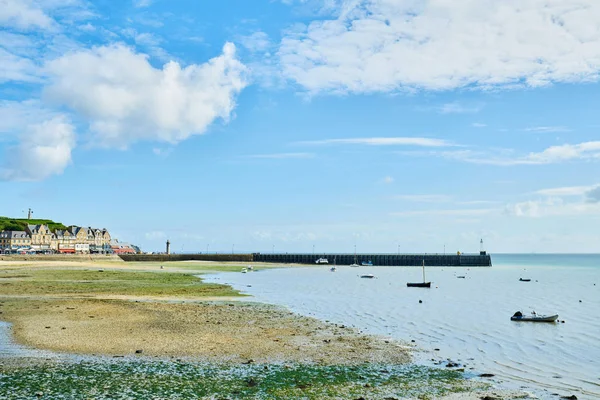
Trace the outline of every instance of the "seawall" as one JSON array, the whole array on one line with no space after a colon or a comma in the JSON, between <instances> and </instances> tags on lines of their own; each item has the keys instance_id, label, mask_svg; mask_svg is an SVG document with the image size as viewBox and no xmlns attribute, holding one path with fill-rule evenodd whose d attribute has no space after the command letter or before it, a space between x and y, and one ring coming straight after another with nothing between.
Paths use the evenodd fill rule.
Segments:
<instances>
[{"instance_id":1,"label":"seawall","mask_svg":"<svg viewBox=\"0 0 600 400\"><path fill-rule=\"evenodd\" d=\"M11 254L13 255L0 255L0 261L118 261L122 261L117 255L95 254L45 254L23 255Z\"/></svg>"},{"instance_id":2,"label":"seawall","mask_svg":"<svg viewBox=\"0 0 600 400\"><path fill-rule=\"evenodd\" d=\"M168 255L164 254L152 255L145 254L133 255L120 255L121 259L128 261L164 262L171 261L191 261L189 260L224 262L257 262L291 264L314 264L317 259L326 258L330 264L347 265L354 263L355 259L354 254L321 254L317 255L311 254L270 254L254 253L252 254L178 254ZM448 255L438 254L356 254L356 260L358 264L371 261L374 266L421 266L424 260L426 266L471 267L492 267L492 262L490 254L452 254Z\"/></svg>"}]
</instances>

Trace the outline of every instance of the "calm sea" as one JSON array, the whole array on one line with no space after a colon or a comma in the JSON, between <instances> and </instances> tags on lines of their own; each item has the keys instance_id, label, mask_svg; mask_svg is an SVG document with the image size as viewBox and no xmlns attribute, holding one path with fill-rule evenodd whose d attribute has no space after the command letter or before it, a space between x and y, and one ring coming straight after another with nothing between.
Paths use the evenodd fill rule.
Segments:
<instances>
[{"instance_id":1,"label":"calm sea","mask_svg":"<svg viewBox=\"0 0 600 400\"><path fill-rule=\"evenodd\" d=\"M406 282L419 282L422 278L421 267L358 267L338 266L337 272L330 272L328 267L285 268L242 274L219 274L208 277L210 281L227 283L244 292L253 295L257 301L286 306L296 312L321 319L353 326L366 333L383 335L406 341L414 340L419 349L417 360L423 363L447 358L467 364L467 371L495 374L494 382L503 387L528 389L543 398L550 398L555 393L592 399L600 397L600 255L493 255L493 268L464 268L432 267L426 269L427 280L432 282L432 289L406 288ZM557 314L565 323L551 324L512 322L509 317L518 310L528 313L533 310L540 314ZM357 276L363 273L373 273L377 279L362 279ZM518 278L529 278L532 282L520 282Z\"/></svg>"}]
</instances>

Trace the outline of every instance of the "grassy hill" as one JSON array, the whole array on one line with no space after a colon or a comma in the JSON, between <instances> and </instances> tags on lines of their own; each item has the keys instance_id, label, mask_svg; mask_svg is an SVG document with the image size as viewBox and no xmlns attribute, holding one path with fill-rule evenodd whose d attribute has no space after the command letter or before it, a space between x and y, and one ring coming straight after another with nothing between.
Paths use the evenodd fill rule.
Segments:
<instances>
[{"instance_id":1,"label":"grassy hill","mask_svg":"<svg viewBox=\"0 0 600 400\"><path fill-rule=\"evenodd\" d=\"M47 225L52 232L58 229L67 229L67 227L61 223L50 220L42 219L24 219L4 217L0 216L0 231L9 230L24 231L27 224L38 225L43 224Z\"/></svg>"}]
</instances>

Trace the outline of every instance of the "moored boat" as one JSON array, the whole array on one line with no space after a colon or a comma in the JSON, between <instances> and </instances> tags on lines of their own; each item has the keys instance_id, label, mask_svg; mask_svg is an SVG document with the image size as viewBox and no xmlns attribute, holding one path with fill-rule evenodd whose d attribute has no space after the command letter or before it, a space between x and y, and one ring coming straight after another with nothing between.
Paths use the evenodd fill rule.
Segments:
<instances>
[{"instance_id":1,"label":"moored boat","mask_svg":"<svg viewBox=\"0 0 600 400\"><path fill-rule=\"evenodd\" d=\"M539 322L555 322L558 318L558 314L552 315L541 315L534 312L530 315L523 315L519 310L511 317L511 321L516 321Z\"/></svg>"},{"instance_id":2,"label":"moored boat","mask_svg":"<svg viewBox=\"0 0 600 400\"><path fill-rule=\"evenodd\" d=\"M376 277L372 274L364 274L359 276L361 277L359 278L363 278L370 279L374 278Z\"/></svg>"},{"instance_id":3,"label":"moored boat","mask_svg":"<svg viewBox=\"0 0 600 400\"><path fill-rule=\"evenodd\" d=\"M407 283L407 287L419 287L430 288L431 282L423 282L419 283Z\"/></svg>"},{"instance_id":4,"label":"moored boat","mask_svg":"<svg viewBox=\"0 0 600 400\"><path fill-rule=\"evenodd\" d=\"M315 261L316 264L327 264L329 263L327 258L320 258Z\"/></svg>"},{"instance_id":5,"label":"moored boat","mask_svg":"<svg viewBox=\"0 0 600 400\"><path fill-rule=\"evenodd\" d=\"M525 278L520 278L519 281L524 282L529 282L532 280L528 278L523 279Z\"/></svg>"},{"instance_id":6,"label":"moored boat","mask_svg":"<svg viewBox=\"0 0 600 400\"><path fill-rule=\"evenodd\" d=\"M363 266L373 266L373 264L371 260L367 261L364 261L360 264Z\"/></svg>"},{"instance_id":7,"label":"moored boat","mask_svg":"<svg viewBox=\"0 0 600 400\"><path fill-rule=\"evenodd\" d=\"M412 282L407 283L407 287L415 287L430 288L431 284L431 282L426 282L425 279L425 261L423 260L422 268L423 274L423 282L411 283Z\"/></svg>"}]
</instances>

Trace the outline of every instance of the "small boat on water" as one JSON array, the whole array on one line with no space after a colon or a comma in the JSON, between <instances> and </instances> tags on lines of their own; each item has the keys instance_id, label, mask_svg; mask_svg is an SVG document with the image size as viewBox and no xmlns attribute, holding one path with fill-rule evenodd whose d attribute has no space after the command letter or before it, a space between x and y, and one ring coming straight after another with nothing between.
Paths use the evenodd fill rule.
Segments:
<instances>
[{"instance_id":1,"label":"small boat on water","mask_svg":"<svg viewBox=\"0 0 600 400\"><path fill-rule=\"evenodd\" d=\"M511 317L511 321L516 321L539 322L554 322L558 319L558 315L541 315L534 312L530 315L524 316L519 310Z\"/></svg>"},{"instance_id":2,"label":"small boat on water","mask_svg":"<svg viewBox=\"0 0 600 400\"><path fill-rule=\"evenodd\" d=\"M331 267L330 270L332 272L336 272L337 270L338 269L334 266L335 267Z\"/></svg>"},{"instance_id":3,"label":"small boat on water","mask_svg":"<svg viewBox=\"0 0 600 400\"><path fill-rule=\"evenodd\" d=\"M524 282L530 282L531 280L532 279L526 278L527 279L521 278L520 277L519 281Z\"/></svg>"},{"instance_id":4,"label":"small boat on water","mask_svg":"<svg viewBox=\"0 0 600 400\"><path fill-rule=\"evenodd\" d=\"M371 260L367 261L364 261L360 264L363 266L373 266L373 264Z\"/></svg>"},{"instance_id":5,"label":"small boat on water","mask_svg":"<svg viewBox=\"0 0 600 400\"><path fill-rule=\"evenodd\" d=\"M361 277L359 278L372 279L376 277L372 274L364 274L359 276Z\"/></svg>"},{"instance_id":6,"label":"small boat on water","mask_svg":"<svg viewBox=\"0 0 600 400\"><path fill-rule=\"evenodd\" d=\"M327 264L329 263L327 258L320 258L315 261L316 264Z\"/></svg>"},{"instance_id":7,"label":"small boat on water","mask_svg":"<svg viewBox=\"0 0 600 400\"><path fill-rule=\"evenodd\" d=\"M243 273L247 273L248 272L247 268L242 268L241 272Z\"/></svg>"},{"instance_id":8,"label":"small boat on water","mask_svg":"<svg viewBox=\"0 0 600 400\"><path fill-rule=\"evenodd\" d=\"M422 266L423 270L423 282L413 283L407 283L407 287L417 287L430 288L431 284L431 282L426 282L425 279L425 268L424 259L423 262Z\"/></svg>"},{"instance_id":9,"label":"small boat on water","mask_svg":"<svg viewBox=\"0 0 600 400\"><path fill-rule=\"evenodd\" d=\"M355 263L354 263L349 266L351 267L359 267L359 265Z\"/></svg>"}]
</instances>

